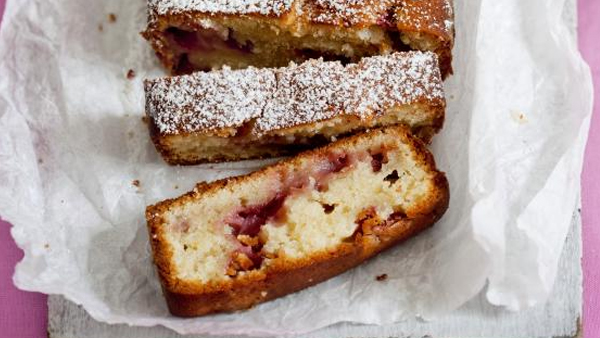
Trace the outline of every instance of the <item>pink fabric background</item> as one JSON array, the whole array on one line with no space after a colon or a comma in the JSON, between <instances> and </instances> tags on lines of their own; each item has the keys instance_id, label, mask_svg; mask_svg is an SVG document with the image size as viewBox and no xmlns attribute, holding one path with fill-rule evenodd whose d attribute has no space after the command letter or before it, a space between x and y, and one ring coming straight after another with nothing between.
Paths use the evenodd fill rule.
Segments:
<instances>
[{"instance_id":1,"label":"pink fabric background","mask_svg":"<svg viewBox=\"0 0 600 338\"><path fill-rule=\"evenodd\" d=\"M596 102L585 162L582 184L583 215L584 277L584 337L589 338L600 337L600 155L600 0L579 0L579 27L580 47L584 57L591 66L594 76ZM15 264L21 259L22 253L15 245L10 235L8 223L0 221L0 338L46 338L47 313L46 295L23 292L16 289L11 282ZM0 16L3 11L5 0L0 0Z\"/></svg>"}]
</instances>

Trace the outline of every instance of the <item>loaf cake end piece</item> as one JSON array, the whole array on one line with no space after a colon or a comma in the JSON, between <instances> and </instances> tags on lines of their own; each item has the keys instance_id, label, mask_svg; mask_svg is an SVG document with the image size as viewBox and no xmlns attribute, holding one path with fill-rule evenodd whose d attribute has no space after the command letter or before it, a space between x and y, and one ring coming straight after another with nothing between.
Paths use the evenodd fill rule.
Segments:
<instances>
[{"instance_id":1,"label":"loaf cake end piece","mask_svg":"<svg viewBox=\"0 0 600 338\"><path fill-rule=\"evenodd\" d=\"M208 70L226 65L235 68L244 68L251 65L258 67L278 67L287 65L289 61L301 62L307 59L322 57L326 59L355 62L363 57L408 50L432 51L439 55L443 77L451 73L452 49L454 40L453 11L451 0L222 0L148 0L148 26L143 35L151 44L161 61L172 74L185 74L199 70Z\"/></svg>"}]
</instances>

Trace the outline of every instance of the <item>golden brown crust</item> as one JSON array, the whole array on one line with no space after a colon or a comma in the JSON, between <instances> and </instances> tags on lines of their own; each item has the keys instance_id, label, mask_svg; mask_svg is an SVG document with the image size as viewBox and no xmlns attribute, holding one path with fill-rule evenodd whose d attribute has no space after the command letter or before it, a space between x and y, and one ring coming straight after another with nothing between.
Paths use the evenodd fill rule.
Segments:
<instances>
[{"instance_id":1,"label":"golden brown crust","mask_svg":"<svg viewBox=\"0 0 600 338\"><path fill-rule=\"evenodd\" d=\"M161 134L153 124L149 124L150 136L157 150L161 155L165 162L171 165L180 165L184 166L211 163L219 163L243 160L260 159L266 159L275 157L290 156L306 150L313 149L326 144L330 141L323 138L313 138L310 142L301 144L273 145L264 144L257 147L261 153L254 153L248 156L242 156L238 153L223 153L209 158L205 158L182 156L174 151L174 147L170 144L173 137L189 137L192 135L186 132L181 135L167 135ZM440 108L442 112L437 118L433 119L431 124L426 126L410 126L403 124L401 125L410 130L413 135L417 137L425 144L429 144L434 136L441 130L444 122L443 108ZM346 134L338 135L339 139L356 133L364 132L363 127ZM249 145L243 148L248 149Z\"/></svg>"},{"instance_id":2,"label":"golden brown crust","mask_svg":"<svg viewBox=\"0 0 600 338\"><path fill-rule=\"evenodd\" d=\"M181 197L162 202L147 208L146 215L155 261L170 311L176 316L189 317L203 315L216 312L226 312L240 310L308 287L335 276L361 263L388 248L409 238L432 225L441 218L449 204L449 189L447 180L444 174L436 170L433 157L422 142L412 136L405 128L396 126L354 136L316 150L312 150L245 176L234 177L210 183L200 183L194 190ZM288 167L297 165L303 160L317 156L323 156L330 151L343 147L351 148L362 139L372 137L380 132L397 137L412 148L418 162L429 172L434 174L434 186L428 198L415 208L391 225L375 230L364 231L360 228L352 238L338 246L335 250L320 253L301 260L281 261L273 260L274 264L263 269L250 271L224 282L205 284L179 280L175 275L171 259L173 254L165 238L162 215L172 207L185 204L204 195L247 180L256 180Z\"/></svg>"},{"instance_id":3,"label":"golden brown crust","mask_svg":"<svg viewBox=\"0 0 600 338\"><path fill-rule=\"evenodd\" d=\"M341 30L354 32L367 28L376 28L384 31L387 37L385 46L374 44L372 50L356 57L368 56L409 48L424 51L434 51L439 55L443 78L452 73L452 50L454 43L454 15L451 0L331 0L327 1L317 0L295 0L290 9L279 13L262 13L209 12L183 8L177 10L161 11L149 5L149 23L147 28L142 34L150 43L164 66L173 74L183 74L179 67L179 55L171 46L165 32L169 27L176 27L189 31L203 30L202 23L209 19L222 24L228 20L244 18L259 21L263 27L271 26L275 31L288 33L294 39L310 34L311 30L318 30L335 34ZM262 67L271 67L284 66L281 62L273 60L271 64L262 64L249 63ZM223 64L215 64L200 70L206 70ZM344 55L354 61L359 60L354 56ZM292 59L297 62L303 59ZM303 45L297 45L301 50Z\"/></svg>"},{"instance_id":4,"label":"golden brown crust","mask_svg":"<svg viewBox=\"0 0 600 338\"><path fill-rule=\"evenodd\" d=\"M438 41L437 46L433 51L438 55L440 62L440 68L444 77L452 73L452 50L454 43L455 36L454 21L454 14L452 1L446 0L431 0L427 1L413 0L402 0L402 4L397 12L397 21L396 23L398 30L406 35L413 35L426 34ZM414 45L413 48L419 48Z\"/></svg>"}]
</instances>

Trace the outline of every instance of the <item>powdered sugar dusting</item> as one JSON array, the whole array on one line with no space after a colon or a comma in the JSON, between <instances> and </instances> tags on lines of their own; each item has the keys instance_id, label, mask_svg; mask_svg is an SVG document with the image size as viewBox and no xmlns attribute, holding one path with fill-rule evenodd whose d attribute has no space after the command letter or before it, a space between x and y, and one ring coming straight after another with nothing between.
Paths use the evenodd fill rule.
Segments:
<instances>
[{"instance_id":1,"label":"powdered sugar dusting","mask_svg":"<svg viewBox=\"0 0 600 338\"><path fill-rule=\"evenodd\" d=\"M434 0L430 1L418 0L400 0L399 9L397 13L397 19L400 24L410 26L419 29L432 29L444 32L450 34L453 29L453 8L451 0Z\"/></svg>"},{"instance_id":2,"label":"powdered sugar dusting","mask_svg":"<svg viewBox=\"0 0 600 338\"><path fill-rule=\"evenodd\" d=\"M251 68L233 71L227 68L217 72L207 73L201 72L190 75L178 77L171 77L147 81L145 85L147 114L151 117L161 133L172 134L239 127L246 122L261 115L265 102L269 99L275 88L276 82L274 74L271 70Z\"/></svg>"},{"instance_id":3,"label":"powdered sugar dusting","mask_svg":"<svg viewBox=\"0 0 600 338\"><path fill-rule=\"evenodd\" d=\"M443 87L436 54L429 52L406 52L363 59L360 63L344 66L337 62L326 62L314 60L280 69L248 69L234 71L227 69L221 71L148 81L146 85L147 112L154 120L157 127L162 134L173 134L184 132L217 132L224 128L237 128L254 118L254 132L260 134L275 130L326 120L340 115L354 115L364 119L375 115L382 114L393 107L421 102L438 105L443 103L444 98Z\"/></svg>"},{"instance_id":4,"label":"powdered sugar dusting","mask_svg":"<svg viewBox=\"0 0 600 338\"><path fill-rule=\"evenodd\" d=\"M282 69L273 100L267 104L262 116L256 121L256 130L261 133L324 120L341 115L355 115L363 119L381 114L395 106L412 104L420 101L433 102L444 99L443 86L438 66L437 55L429 52L408 52L368 58L364 58L361 62L344 67L337 62L324 62L310 61L299 66Z\"/></svg>"},{"instance_id":5,"label":"powdered sugar dusting","mask_svg":"<svg viewBox=\"0 0 600 338\"><path fill-rule=\"evenodd\" d=\"M453 28L453 12L451 0L147 0L152 19L157 15L163 15L194 12L214 14L232 14L236 15L257 14L271 16L281 16L295 8L299 15L306 14L306 19L310 22L348 26L363 25L387 25L392 26L397 23L401 25L412 26L418 29L434 29L450 34Z\"/></svg>"},{"instance_id":6,"label":"powdered sugar dusting","mask_svg":"<svg viewBox=\"0 0 600 338\"><path fill-rule=\"evenodd\" d=\"M280 15L290 10L293 0L148 0L149 9L157 14L162 15L169 13L178 13L190 11L196 11L206 13L243 14Z\"/></svg>"},{"instance_id":7,"label":"powdered sugar dusting","mask_svg":"<svg viewBox=\"0 0 600 338\"><path fill-rule=\"evenodd\" d=\"M452 22L453 12L451 0L304 0L304 6L309 20L313 22L348 26L376 24L387 26L393 26L397 23L401 25L412 26L419 29L433 29L442 31L449 34L452 30Z\"/></svg>"},{"instance_id":8,"label":"powdered sugar dusting","mask_svg":"<svg viewBox=\"0 0 600 338\"><path fill-rule=\"evenodd\" d=\"M366 22L372 23L377 22L379 18L385 17L388 10L393 10L395 0L309 0L305 1L306 11L309 15L309 19L314 22L336 24L342 24L346 26L350 26Z\"/></svg>"},{"instance_id":9,"label":"powdered sugar dusting","mask_svg":"<svg viewBox=\"0 0 600 338\"><path fill-rule=\"evenodd\" d=\"M408 104L423 100L432 100L444 98L443 84L439 79L437 59L430 53L411 52L407 55L398 53L387 57L379 56L365 59L357 65L353 81L355 85L356 101L353 101L348 109L364 116L379 113L399 104Z\"/></svg>"},{"instance_id":10,"label":"powdered sugar dusting","mask_svg":"<svg viewBox=\"0 0 600 338\"><path fill-rule=\"evenodd\" d=\"M256 122L256 130L265 131L299 124L328 119L343 112L343 101L350 89L349 84L344 82L346 70L340 62L324 62L320 60L311 60L299 65L290 65L292 66L278 70L278 85L272 99L266 105L262 115Z\"/></svg>"}]
</instances>

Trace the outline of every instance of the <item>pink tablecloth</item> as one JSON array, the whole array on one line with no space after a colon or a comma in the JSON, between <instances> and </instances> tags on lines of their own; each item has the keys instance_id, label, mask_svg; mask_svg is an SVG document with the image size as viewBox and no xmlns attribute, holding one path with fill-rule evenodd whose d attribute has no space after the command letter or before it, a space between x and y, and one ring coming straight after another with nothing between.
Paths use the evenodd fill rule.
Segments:
<instances>
[{"instance_id":1,"label":"pink tablecloth","mask_svg":"<svg viewBox=\"0 0 600 338\"><path fill-rule=\"evenodd\" d=\"M582 183L583 248L584 252L583 262L584 268L584 337L589 338L600 337L600 191L600 60L600 0L579 0L579 28L580 48L584 57L590 65L593 73L595 89L595 101L594 113L586 152Z\"/></svg>"},{"instance_id":2,"label":"pink tablecloth","mask_svg":"<svg viewBox=\"0 0 600 338\"><path fill-rule=\"evenodd\" d=\"M580 23L579 34L582 53L591 66L594 74L596 99L595 112L588 145L582 183L584 256L584 321L584 333L587 338L600 337L600 189L600 121L600 0L579 0L579 17ZM0 338L41 338L46 337L47 310L46 305L46 296L39 294L22 292L13 287L11 279L15 264L19 261L22 255L10 237L8 224L0 220L0 281ZM5 0L0 0L0 15L3 11Z\"/></svg>"}]
</instances>

